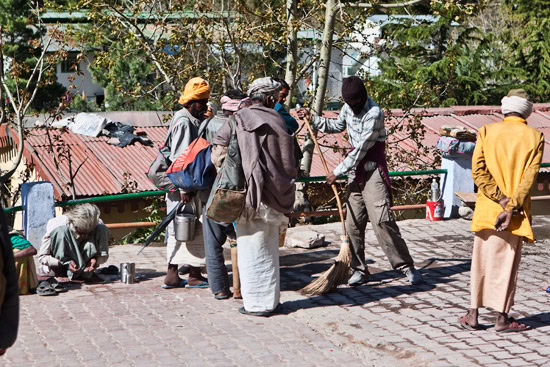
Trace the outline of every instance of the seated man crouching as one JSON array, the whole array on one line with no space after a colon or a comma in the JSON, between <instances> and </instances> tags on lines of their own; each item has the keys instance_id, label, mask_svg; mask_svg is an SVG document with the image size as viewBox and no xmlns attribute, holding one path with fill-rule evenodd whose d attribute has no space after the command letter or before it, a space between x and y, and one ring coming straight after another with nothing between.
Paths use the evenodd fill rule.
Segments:
<instances>
[{"instance_id":1,"label":"seated man crouching","mask_svg":"<svg viewBox=\"0 0 550 367\"><path fill-rule=\"evenodd\" d=\"M107 228L99 218L100 214L98 207L92 204L87 203L76 206L66 214L49 220L39 253L39 275L44 276L68 277L72 280L77 279L93 282L103 280L93 272L101 264L108 260L108 245L109 233Z\"/></svg>"}]
</instances>

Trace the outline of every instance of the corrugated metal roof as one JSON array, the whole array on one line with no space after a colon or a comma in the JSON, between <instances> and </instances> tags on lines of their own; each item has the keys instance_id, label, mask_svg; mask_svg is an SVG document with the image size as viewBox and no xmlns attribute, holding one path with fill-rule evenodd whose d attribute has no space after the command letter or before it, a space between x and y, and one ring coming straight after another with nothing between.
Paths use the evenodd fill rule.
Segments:
<instances>
[{"instance_id":1,"label":"corrugated metal roof","mask_svg":"<svg viewBox=\"0 0 550 367\"><path fill-rule=\"evenodd\" d=\"M27 144L31 145L40 162L51 174L51 178L57 182L63 191L59 196L69 197L72 193L67 183L70 177L68 155L70 151L71 166L74 177L74 184L76 196L83 197L120 193L122 189L131 183L136 183L138 191L156 190L155 186L145 176L149 166L156 156L158 149L164 142L167 128L163 127L140 127L139 130L143 131L154 142L154 147L145 146L138 143L121 148L107 143L108 138L103 136L97 137L89 137L73 133L69 131L50 130L54 147L59 154L54 155L51 150L48 137L45 129L32 129L27 137ZM58 157L58 164L55 163L54 156ZM79 167L78 174L74 175L75 170ZM68 148L62 153L63 146Z\"/></svg>"},{"instance_id":2,"label":"corrugated metal roof","mask_svg":"<svg viewBox=\"0 0 550 367\"><path fill-rule=\"evenodd\" d=\"M50 146L48 136L54 141L54 149L70 148L66 152L70 151L72 172L81 167L73 179L77 197L85 197L120 193L124 186L135 181L138 191L145 191L157 189L144 175L166 139L167 127L159 123L161 114L135 112L111 113L116 120L122 120L136 127L136 131L145 133L154 143L154 147L144 146L138 143L123 148L107 144L108 137L91 137L75 134L70 131L52 130L37 128L29 130L27 136L27 149L34 154L33 162L38 165L43 179L53 181L57 199L71 196L71 191L67 183L69 176L68 158L60 158L56 166ZM423 116L422 122L427 129L422 145L433 148L439 138L439 128L444 125L465 127L477 130L483 125L502 120L502 114L497 106L459 106L453 107L412 111ZM328 166L332 171L344 158L351 148L345 133L327 134L319 133L318 139ZM543 132L546 136L550 136L550 104L538 104L528 120L529 124ZM416 143L409 138L401 131L396 131L388 137L390 155L392 144L398 144L404 151L410 151L412 156L417 153ZM311 176L325 176L325 171L315 150L311 172ZM385 122L388 127L399 121L405 123L402 110L392 110L390 116ZM405 170L412 169L404 162L398 162L398 167L389 167L393 170ZM543 162L550 162L550 147L546 147ZM427 164L434 161L434 156L417 157ZM305 127L299 132L299 143L303 143L306 133ZM324 116L334 118L339 112L325 111ZM339 149L330 148L336 145ZM548 138L545 144L550 144Z\"/></svg>"},{"instance_id":3,"label":"corrugated metal roof","mask_svg":"<svg viewBox=\"0 0 550 367\"><path fill-rule=\"evenodd\" d=\"M454 106L444 108L414 109L411 113L422 115L422 123L427 129L422 144L427 147L434 147L440 137L439 130L444 125L455 127L465 127L469 129L477 130L486 124L501 121L503 117L498 106ZM534 112L528 119L529 125L541 131L546 137L550 136L550 103L534 105ZM396 131L388 136L388 142L390 154L392 143L398 142L400 148L412 151L417 149L415 142L407 137L403 132ZM324 156L330 169L334 169L344 158L340 153L336 153L328 148L322 148ZM385 122L387 127L392 126L403 119L404 111L396 109L391 111ZM315 150L310 176L320 176L325 175L324 170L318 158L318 154ZM339 137L334 139L340 147L351 148L345 137L345 133L331 134ZM548 137L545 142L547 146L544 153L543 162L550 162L550 141ZM397 167L390 167L391 170L409 170L414 168L404 164ZM336 117L339 112L325 111L324 117ZM423 162L429 163L434 161L434 156L423 157ZM299 135L305 136L305 127ZM325 138L319 138L320 145L325 145L320 141ZM290 112L294 115L294 111Z\"/></svg>"}]
</instances>

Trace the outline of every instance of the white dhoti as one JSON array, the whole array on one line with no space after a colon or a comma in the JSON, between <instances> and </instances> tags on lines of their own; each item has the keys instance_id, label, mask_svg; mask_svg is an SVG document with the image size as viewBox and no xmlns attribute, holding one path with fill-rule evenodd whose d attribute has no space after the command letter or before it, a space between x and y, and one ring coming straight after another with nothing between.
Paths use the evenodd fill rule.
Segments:
<instances>
[{"instance_id":1,"label":"white dhoti","mask_svg":"<svg viewBox=\"0 0 550 367\"><path fill-rule=\"evenodd\" d=\"M167 245L166 249L167 253L167 260L168 264L178 265L187 264L194 267L201 267L205 265L205 258L204 243L202 229L201 203L197 196L193 197L196 210L195 213L198 217L195 228L193 241L182 242L175 239L174 220L167 226ZM167 212L169 212L179 204L180 198L179 192L175 193L171 192L166 195Z\"/></svg>"},{"instance_id":2,"label":"white dhoti","mask_svg":"<svg viewBox=\"0 0 550 367\"><path fill-rule=\"evenodd\" d=\"M238 256L238 263L243 301L245 310L252 312L271 312L278 306L280 298L279 246L279 230L281 223L285 218L282 214L277 212L270 208L262 207L260 211L260 218L246 221L239 221L236 225Z\"/></svg>"}]
</instances>

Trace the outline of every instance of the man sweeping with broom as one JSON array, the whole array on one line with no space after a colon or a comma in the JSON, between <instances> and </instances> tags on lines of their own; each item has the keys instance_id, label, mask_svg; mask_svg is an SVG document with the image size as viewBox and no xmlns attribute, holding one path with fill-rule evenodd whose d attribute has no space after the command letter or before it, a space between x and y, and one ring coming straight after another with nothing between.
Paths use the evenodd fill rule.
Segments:
<instances>
[{"instance_id":1,"label":"man sweeping with broom","mask_svg":"<svg viewBox=\"0 0 550 367\"><path fill-rule=\"evenodd\" d=\"M391 187L385 155L385 147L386 133L384 125L384 114L377 104L369 97L362 80L355 76L343 79L342 94L345 103L337 119L332 119L314 116L312 121L315 128L326 133L339 133L347 129L350 144L354 148L327 178L327 184L332 185L340 175L349 173L346 224L346 230L352 245L352 253L351 266L354 272L347 284L353 287L366 283L370 277L365 259L365 233L367 222L371 221L376 237L393 268L402 271L413 285L421 284L423 276L415 268L407 246L403 239L390 209L392 204ZM306 110L301 108L298 112L299 117L309 119L311 114Z\"/></svg>"}]
</instances>

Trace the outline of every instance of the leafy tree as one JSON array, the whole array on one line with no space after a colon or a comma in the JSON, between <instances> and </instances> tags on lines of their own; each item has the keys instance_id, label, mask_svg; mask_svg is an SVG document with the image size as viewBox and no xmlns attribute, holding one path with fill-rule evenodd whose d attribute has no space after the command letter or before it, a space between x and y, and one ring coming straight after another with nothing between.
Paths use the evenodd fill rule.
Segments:
<instances>
[{"instance_id":1,"label":"leafy tree","mask_svg":"<svg viewBox=\"0 0 550 367\"><path fill-rule=\"evenodd\" d=\"M144 93L151 95L155 84L154 75L154 68L151 64L147 62L147 58L138 50L129 43L125 47L119 44L115 44L110 47L108 54L108 58L105 59L106 53L102 53L90 67L90 71L95 81L102 85L105 90L105 107L113 111L124 110L157 110L162 108L162 97L156 98L152 96L148 98L143 98Z\"/></svg>"},{"instance_id":2,"label":"leafy tree","mask_svg":"<svg viewBox=\"0 0 550 367\"><path fill-rule=\"evenodd\" d=\"M510 66L519 70L511 81L527 90L533 100L539 102L548 102L550 98L550 5L548 1L542 0L506 0L505 4L511 13L511 18L508 22L508 28L502 35L504 40L509 40Z\"/></svg>"},{"instance_id":3,"label":"leafy tree","mask_svg":"<svg viewBox=\"0 0 550 367\"><path fill-rule=\"evenodd\" d=\"M48 48L55 37L51 34L47 34L40 16L43 9L41 3L15 0L1 0L0 5L0 124L8 123L16 127L18 139L18 149L10 169L2 173L0 181L5 182L11 178L21 161L24 145L23 121L25 114L31 111L33 106L38 110L52 106L56 100L64 91L55 84L55 66L58 61L58 53L47 55ZM42 97L47 93L52 93L47 100Z\"/></svg>"},{"instance_id":4,"label":"leafy tree","mask_svg":"<svg viewBox=\"0 0 550 367\"><path fill-rule=\"evenodd\" d=\"M96 57L91 68L95 79L107 89L108 109L174 108L174 102L187 81L193 76L201 76L210 82L214 98L222 95L225 90L237 87L243 89L254 76L281 74L283 69L281 62L284 57L284 4L269 5L269 10L253 8L248 1L241 0L198 2L188 0L166 1L93 1L81 0L80 6L87 9L89 25L74 34L79 43L96 50Z\"/></svg>"},{"instance_id":5,"label":"leafy tree","mask_svg":"<svg viewBox=\"0 0 550 367\"><path fill-rule=\"evenodd\" d=\"M63 86L55 81L55 69L50 66L56 65L47 62L40 81L36 80L39 75L31 73L36 67L43 50L41 37L45 37L46 33L45 28L40 25L40 13L42 9L39 2L31 2L19 0L0 0L0 21L2 44L1 52L3 57L2 63L6 71L5 78L6 84L12 93L17 94L18 90L29 89L37 89L36 95L30 105L33 110L43 112L59 102L51 102L66 94ZM51 57L52 61L56 57Z\"/></svg>"},{"instance_id":6,"label":"leafy tree","mask_svg":"<svg viewBox=\"0 0 550 367\"><path fill-rule=\"evenodd\" d=\"M475 9L474 3L465 5L453 2L432 2L427 17L394 18L385 28L385 42L381 49L380 75L373 78L369 82L371 93L387 106L395 108L410 107L435 107L465 104L482 104L491 101L486 89L486 80L493 78L491 66L488 43L476 27L467 25L466 20ZM425 12L425 8L420 9Z\"/></svg>"}]
</instances>

